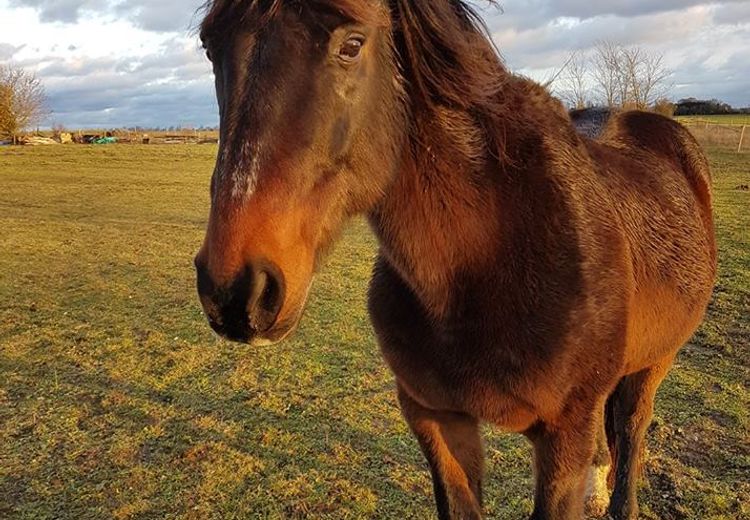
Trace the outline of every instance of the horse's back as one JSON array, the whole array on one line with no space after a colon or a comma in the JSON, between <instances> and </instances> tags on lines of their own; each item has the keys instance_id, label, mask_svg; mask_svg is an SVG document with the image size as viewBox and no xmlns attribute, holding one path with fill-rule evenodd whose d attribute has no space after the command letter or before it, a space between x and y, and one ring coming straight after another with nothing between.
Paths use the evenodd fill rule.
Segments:
<instances>
[{"instance_id":1,"label":"horse's back","mask_svg":"<svg viewBox=\"0 0 750 520\"><path fill-rule=\"evenodd\" d=\"M622 145L638 151L647 151L668 161L675 162L689 182L703 208L710 214L711 204L711 176L708 162L700 146L686 128L672 119L653 113L634 111L612 115L603 130L600 138L601 142L610 142Z\"/></svg>"},{"instance_id":2,"label":"horse's back","mask_svg":"<svg viewBox=\"0 0 750 520\"><path fill-rule=\"evenodd\" d=\"M716 271L716 255L711 206L710 172L707 161L698 144L685 128L666 117L640 112L627 112L612 116L598 141L588 141L588 147L609 193L627 242L632 265L633 289L630 300L629 345L625 371L634 372L673 353L687 341L701 321L713 287Z\"/></svg>"}]
</instances>

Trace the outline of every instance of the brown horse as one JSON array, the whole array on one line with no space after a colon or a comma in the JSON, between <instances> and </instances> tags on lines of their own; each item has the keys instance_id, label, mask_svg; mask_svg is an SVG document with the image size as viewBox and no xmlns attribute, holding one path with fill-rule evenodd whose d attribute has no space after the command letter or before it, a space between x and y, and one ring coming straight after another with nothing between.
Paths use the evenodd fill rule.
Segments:
<instances>
[{"instance_id":1,"label":"brown horse","mask_svg":"<svg viewBox=\"0 0 750 520\"><path fill-rule=\"evenodd\" d=\"M483 457L478 425L484 421L527 436L535 447L536 489L533 519L578 519L584 514L588 478L590 512L625 519L636 519L639 458L656 391L679 350L700 323L712 291L716 269L708 164L695 141L680 125L660 116L634 112L613 116L597 142L578 135L563 107L538 85L510 74L503 66L478 16L461 0L215 0L207 5L200 33L213 65L221 120L221 145L211 185L212 206L205 242L196 259L200 297L213 329L226 337L255 346L286 338L298 324L318 261L348 217L366 213L381 245L368 297L370 313L385 359L395 374L401 408L429 463L440 519L481 518Z\"/></svg>"}]
</instances>

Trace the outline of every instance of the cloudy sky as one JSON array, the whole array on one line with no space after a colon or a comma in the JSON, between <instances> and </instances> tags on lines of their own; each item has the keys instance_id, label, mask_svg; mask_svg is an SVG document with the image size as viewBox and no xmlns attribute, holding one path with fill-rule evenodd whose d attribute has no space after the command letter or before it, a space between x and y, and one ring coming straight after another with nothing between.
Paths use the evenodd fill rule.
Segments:
<instances>
[{"instance_id":1,"label":"cloudy sky","mask_svg":"<svg viewBox=\"0 0 750 520\"><path fill-rule=\"evenodd\" d=\"M190 30L199 0L0 0L0 63L11 61L35 71L47 87L53 115L48 123L59 123L71 128L129 126L216 125L217 119L210 68ZM539 79L548 79L574 49L587 50L604 38L626 45L639 45L650 51L663 53L668 67L673 71L673 97L719 98L736 106L750 106L750 0L502 0L502 8L481 9L510 68Z\"/></svg>"}]
</instances>

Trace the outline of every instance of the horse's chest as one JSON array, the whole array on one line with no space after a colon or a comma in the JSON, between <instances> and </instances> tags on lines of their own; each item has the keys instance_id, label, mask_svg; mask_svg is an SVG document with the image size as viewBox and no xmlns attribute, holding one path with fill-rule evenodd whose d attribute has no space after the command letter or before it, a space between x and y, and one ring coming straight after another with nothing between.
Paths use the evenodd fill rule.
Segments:
<instances>
[{"instance_id":1,"label":"horse's chest","mask_svg":"<svg viewBox=\"0 0 750 520\"><path fill-rule=\"evenodd\" d=\"M534 335L540 327L524 325L514 312L506 312L508 305L496 304L492 313L484 312L464 315L461 319L444 320L439 324L432 319L411 290L386 264L380 263L376 268L369 299L370 314L385 359L402 387L414 399L427 408L465 413L509 429L523 430L539 417L552 416L561 408L570 380L565 378L568 364L550 348L539 348L539 338Z\"/></svg>"}]
</instances>

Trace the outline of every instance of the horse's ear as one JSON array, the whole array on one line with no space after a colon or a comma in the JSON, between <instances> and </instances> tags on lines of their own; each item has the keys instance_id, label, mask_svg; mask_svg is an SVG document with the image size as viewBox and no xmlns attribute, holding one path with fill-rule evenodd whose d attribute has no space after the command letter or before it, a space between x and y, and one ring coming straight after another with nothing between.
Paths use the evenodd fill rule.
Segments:
<instances>
[{"instance_id":1,"label":"horse's ear","mask_svg":"<svg viewBox=\"0 0 750 520\"><path fill-rule=\"evenodd\" d=\"M481 18L467 3L461 0L389 0L393 25L394 43L411 101L415 108L427 108L438 105L459 109L465 109L482 102L489 92L495 92L500 80L498 72L502 67Z\"/></svg>"}]
</instances>

